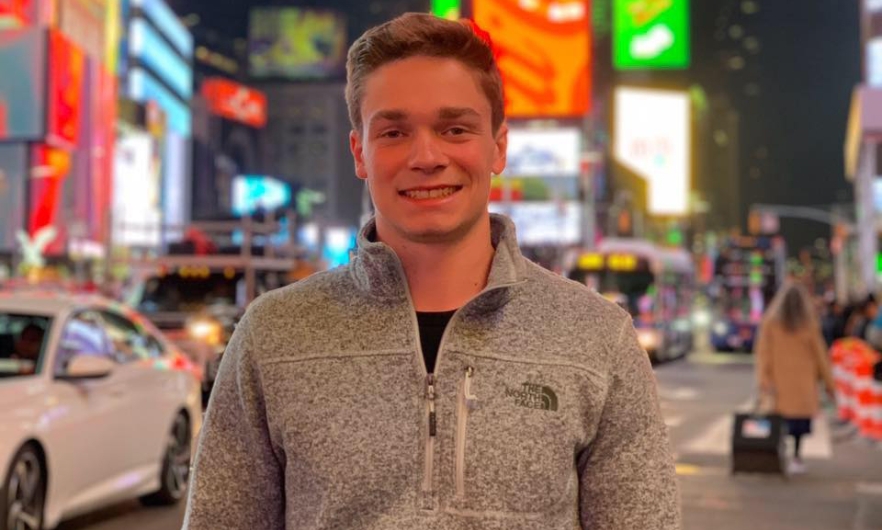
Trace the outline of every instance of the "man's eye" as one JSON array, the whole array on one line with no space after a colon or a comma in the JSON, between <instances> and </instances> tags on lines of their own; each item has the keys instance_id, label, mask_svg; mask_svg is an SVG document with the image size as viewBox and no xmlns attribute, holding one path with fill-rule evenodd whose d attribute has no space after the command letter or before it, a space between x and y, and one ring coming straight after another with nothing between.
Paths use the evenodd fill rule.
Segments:
<instances>
[{"instance_id":1,"label":"man's eye","mask_svg":"<svg viewBox=\"0 0 882 530\"><path fill-rule=\"evenodd\" d=\"M467 131L465 128L461 127L453 127L447 130L448 134L454 135L456 136L461 135L466 133Z\"/></svg>"},{"instance_id":2,"label":"man's eye","mask_svg":"<svg viewBox=\"0 0 882 530\"><path fill-rule=\"evenodd\" d=\"M381 137L386 138L392 139L396 139L401 137L403 133L401 131L395 130L390 130L392 131L387 131L381 134Z\"/></svg>"}]
</instances>

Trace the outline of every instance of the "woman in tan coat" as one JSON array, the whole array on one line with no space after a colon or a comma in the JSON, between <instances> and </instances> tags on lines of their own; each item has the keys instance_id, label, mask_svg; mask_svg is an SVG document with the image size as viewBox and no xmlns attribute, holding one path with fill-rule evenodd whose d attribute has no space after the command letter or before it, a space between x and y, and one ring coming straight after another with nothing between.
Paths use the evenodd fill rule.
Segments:
<instances>
[{"instance_id":1,"label":"woman in tan coat","mask_svg":"<svg viewBox=\"0 0 882 530\"><path fill-rule=\"evenodd\" d=\"M807 292L801 284L791 284L781 289L772 302L763 322L755 351L755 360L759 387L761 392L774 398L774 410L787 420L789 432L795 439L795 454L790 470L795 473L805 472L805 467L800 455L801 438L812 432L811 420L819 410L819 382L823 382L827 394L833 399L834 386L822 333Z\"/></svg>"}]
</instances>

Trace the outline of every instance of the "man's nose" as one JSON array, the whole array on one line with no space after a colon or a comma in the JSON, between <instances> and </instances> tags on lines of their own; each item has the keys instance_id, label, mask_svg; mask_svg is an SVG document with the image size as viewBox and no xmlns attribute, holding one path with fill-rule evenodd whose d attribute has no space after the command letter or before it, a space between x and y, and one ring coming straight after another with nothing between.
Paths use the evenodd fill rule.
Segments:
<instances>
[{"instance_id":1,"label":"man's nose","mask_svg":"<svg viewBox=\"0 0 882 530\"><path fill-rule=\"evenodd\" d=\"M419 131L415 133L411 148L409 164L411 170L419 171L427 173L433 173L447 166L448 160L443 148L443 140L433 131Z\"/></svg>"}]
</instances>

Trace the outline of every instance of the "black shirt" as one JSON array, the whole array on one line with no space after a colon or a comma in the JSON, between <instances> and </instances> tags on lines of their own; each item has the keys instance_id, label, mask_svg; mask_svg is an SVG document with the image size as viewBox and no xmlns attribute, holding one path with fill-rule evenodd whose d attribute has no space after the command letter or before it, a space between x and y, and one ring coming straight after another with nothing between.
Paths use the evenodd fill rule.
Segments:
<instances>
[{"instance_id":1,"label":"black shirt","mask_svg":"<svg viewBox=\"0 0 882 530\"><path fill-rule=\"evenodd\" d=\"M455 311L449 311L445 312L417 312L420 340L426 366L428 373L434 372L438 351L443 334L447 326Z\"/></svg>"}]
</instances>

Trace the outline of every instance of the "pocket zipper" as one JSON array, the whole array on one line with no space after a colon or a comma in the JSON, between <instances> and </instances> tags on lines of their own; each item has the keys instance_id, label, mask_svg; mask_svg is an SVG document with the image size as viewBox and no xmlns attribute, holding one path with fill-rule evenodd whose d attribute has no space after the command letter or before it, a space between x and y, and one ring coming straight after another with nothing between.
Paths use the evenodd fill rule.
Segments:
<instances>
[{"instance_id":1,"label":"pocket zipper","mask_svg":"<svg viewBox=\"0 0 882 530\"><path fill-rule=\"evenodd\" d=\"M457 407L457 426L455 452L455 494L458 499L462 499L465 494L465 449L467 426L469 411L473 409L477 403L477 397L472 394L471 387L472 380L474 373L474 368L470 366L465 369L465 376L460 397Z\"/></svg>"}]
</instances>

